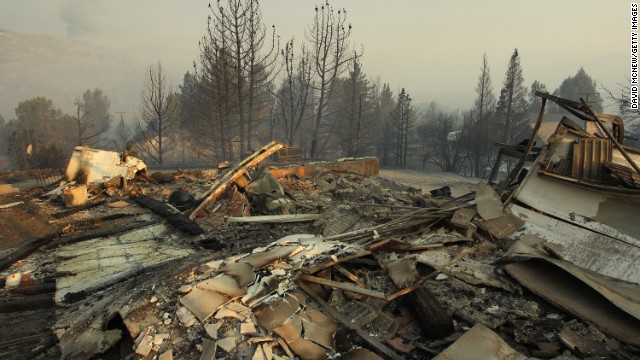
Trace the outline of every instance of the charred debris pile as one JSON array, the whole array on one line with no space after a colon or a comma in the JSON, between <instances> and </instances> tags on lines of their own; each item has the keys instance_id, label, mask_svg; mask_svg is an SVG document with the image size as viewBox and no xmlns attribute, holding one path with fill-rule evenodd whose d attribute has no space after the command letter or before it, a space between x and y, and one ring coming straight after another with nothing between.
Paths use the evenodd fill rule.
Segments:
<instances>
[{"instance_id":1,"label":"charred debris pile","mask_svg":"<svg viewBox=\"0 0 640 360\"><path fill-rule=\"evenodd\" d=\"M88 148L76 148L66 175L72 181L31 200L58 230L46 237L30 240L5 253L1 265L7 276L0 306L3 334L20 322L31 329L4 336L0 348L3 357L66 358L227 359L449 359L602 358L631 359L640 357L640 295L637 240L622 226L617 233L603 234L599 227L584 227L538 208L552 201L529 193L570 190L538 189L535 181L550 181L578 192L591 190L544 174L551 160L562 164L561 145L537 150L534 169L516 183L493 186L480 182L475 192L453 198L448 189L416 189L377 177L377 159L367 158L335 162L273 167L270 161L284 146L273 141L238 164L220 164L219 168L199 171L148 174L139 160ZM561 123L554 144L573 137L592 138ZM618 188L630 191L628 170L603 163L623 184ZM577 210L572 218L585 220Z\"/></svg>"}]
</instances>

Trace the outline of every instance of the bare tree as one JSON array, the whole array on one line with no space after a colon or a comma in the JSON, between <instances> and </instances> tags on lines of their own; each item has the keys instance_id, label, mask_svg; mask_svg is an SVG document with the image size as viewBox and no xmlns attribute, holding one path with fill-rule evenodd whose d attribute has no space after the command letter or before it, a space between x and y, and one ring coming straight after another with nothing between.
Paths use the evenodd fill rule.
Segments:
<instances>
[{"instance_id":1,"label":"bare tree","mask_svg":"<svg viewBox=\"0 0 640 360\"><path fill-rule=\"evenodd\" d=\"M247 56L246 67L248 70L248 91L246 99L247 105L247 141L246 150L252 150L253 126L256 116L256 107L260 108L269 102L267 95L271 89L274 79L281 69L278 68L279 38L276 34L275 26L272 26L271 36L269 38L264 24L262 20L262 15L257 0L247 0L245 7L248 7L247 26L247 38L245 52Z\"/></svg>"},{"instance_id":2,"label":"bare tree","mask_svg":"<svg viewBox=\"0 0 640 360\"><path fill-rule=\"evenodd\" d=\"M195 128L201 136L206 131L217 130L208 139L216 139L216 143L208 146L217 148L215 157L230 159L238 152L242 155L252 148L253 126L256 118L268 112L260 110L270 102L269 95L273 78L277 72L276 68L279 44L274 27L270 38L263 23L258 0L228 0L224 3L218 0L215 6L209 6L211 12L208 20L207 32L200 43L200 59L195 71L198 93L195 99L199 109Z\"/></svg>"},{"instance_id":3,"label":"bare tree","mask_svg":"<svg viewBox=\"0 0 640 360\"><path fill-rule=\"evenodd\" d=\"M199 43L200 47L199 66L194 63L194 71L197 91L194 92L194 100L197 105L196 120L191 130L193 134L199 138L198 147L198 154L203 154L205 158L220 160L233 159L232 130L232 116L231 111L237 97L231 92L232 88L231 80L233 76L233 68L231 58L227 31L224 25L224 10L221 6L216 10L209 5L212 12L208 20L207 33Z\"/></svg>"},{"instance_id":4,"label":"bare tree","mask_svg":"<svg viewBox=\"0 0 640 360\"><path fill-rule=\"evenodd\" d=\"M92 119L91 118L92 112L96 109L91 109L88 103L78 98L74 101L74 105L76 108L76 112L75 121L77 133L77 145L81 146L98 147L104 144L104 140L103 135L107 132L108 126L102 124L103 128L97 128L102 125Z\"/></svg>"},{"instance_id":5,"label":"bare tree","mask_svg":"<svg viewBox=\"0 0 640 360\"><path fill-rule=\"evenodd\" d=\"M618 84L619 88L617 93L612 90L605 88L601 83L601 88L606 92L608 100L612 101L615 106L615 110L613 113L623 119L625 126L625 131L628 131L630 136L625 136L637 142L640 137L640 111L636 109L631 109L630 89L629 85ZM627 78L626 84L630 84L630 79Z\"/></svg>"},{"instance_id":6,"label":"bare tree","mask_svg":"<svg viewBox=\"0 0 640 360\"><path fill-rule=\"evenodd\" d=\"M535 79L531 86L528 96L528 113L535 113L539 112L542 104L542 100L540 97L536 96L536 92L543 92L548 93L546 85ZM545 112L548 110L545 106Z\"/></svg>"},{"instance_id":7,"label":"bare tree","mask_svg":"<svg viewBox=\"0 0 640 360\"><path fill-rule=\"evenodd\" d=\"M353 57L348 39L351 33L352 25L346 25L346 10L342 9L336 12L327 0L319 9L316 5L313 24L306 30L306 35L311 46L314 75L316 79L314 83L319 96L313 129L311 137L310 154L312 158L317 156L320 132L324 113L332 93L336 79L345 71L346 65Z\"/></svg>"},{"instance_id":8,"label":"bare tree","mask_svg":"<svg viewBox=\"0 0 640 360\"><path fill-rule=\"evenodd\" d=\"M167 82L162 64L159 62L156 64L149 66L143 89L141 95L141 103L136 124L136 135L139 141L141 151L157 164L162 165L165 160L167 153L172 150L174 144L173 131L179 119L179 112L177 98L173 93L171 84Z\"/></svg>"},{"instance_id":9,"label":"bare tree","mask_svg":"<svg viewBox=\"0 0 640 360\"><path fill-rule=\"evenodd\" d=\"M460 136L461 132L459 125L459 116L458 112L446 113L433 108L424 115L422 121L418 126L418 136L428 150L423 152L424 156L430 159L444 171L451 172L458 172L464 159L464 155L463 140Z\"/></svg>"},{"instance_id":10,"label":"bare tree","mask_svg":"<svg viewBox=\"0 0 640 360\"><path fill-rule=\"evenodd\" d=\"M114 133L114 138L113 140L117 145L120 151L126 148L127 144L132 138L133 132L130 126L125 123L123 117L124 112L115 112L120 114L120 121L116 127Z\"/></svg>"},{"instance_id":11,"label":"bare tree","mask_svg":"<svg viewBox=\"0 0 640 360\"><path fill-rule=\"evenodd\" d=\"M311 63L307 52L303 45L301 48L301 54L299 58L295 57L294 46L294 41L290 40L286 44L282 54L285 72L284 78L281 86L276 95L278 103L277 106L279 114L284 126L286 141L289 146L293 146L297 134L303 121L307 119L307 113L311 110L309 106L312 94L311 83Z\"/></svg>"}]
</instances>

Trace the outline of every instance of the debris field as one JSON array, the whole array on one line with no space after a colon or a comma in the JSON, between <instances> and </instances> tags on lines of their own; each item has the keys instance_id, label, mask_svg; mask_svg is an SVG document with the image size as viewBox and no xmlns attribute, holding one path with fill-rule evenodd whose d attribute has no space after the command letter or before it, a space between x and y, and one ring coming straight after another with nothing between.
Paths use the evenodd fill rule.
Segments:
<instances>
[{"instance_id":1,"label":"debris field","mask_svg":"<svg viewBox=\"0 0 640 360\"><path fill-rule=\"evenodd\" d=\"M528 182L502 188L481 182L474 191L454 198L448 188L418 189L380 178L375 158L347 159L333 163L286 165L271 160L284 146L273 141L237 164L220 164L218 168L194 171L147 173L145 165L133 157L105 166L90 161L117 156L98 150L77 147L71 159L66 181L48 189L2 195L0 217L28 210L47 223L50 232L12 242L0 255L3 288L0 292L0 358L13 359L314 359L577 359L581 358L640 359L640 290L635 243L624 255L614 242L586 264L570 244L585 251L589 238L553 239L544 236L555 229L536 225L555 221L517 198ZM624 169L612 172L622 182L631 182Z\"/></svg>"}]
</instances>

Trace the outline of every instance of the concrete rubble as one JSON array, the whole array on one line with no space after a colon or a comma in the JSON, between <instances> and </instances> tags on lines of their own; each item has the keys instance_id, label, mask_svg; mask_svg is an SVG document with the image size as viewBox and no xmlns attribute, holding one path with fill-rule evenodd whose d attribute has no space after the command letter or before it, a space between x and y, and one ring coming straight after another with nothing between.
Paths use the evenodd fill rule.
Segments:
<instances>
[{"instance_id":1,"label":"concrete rubble","mask_svg":"<svg viewBox=\"0 0 640 360\"><path fill-rule=\"evenodd\" d=\"M67 178L86 185L86 203L67 209L61 187L36 202L57 229L52 235L32 240L8 252L2 276L6 284L0 304L0 328L7 332L20 318L34 331L0 343L2 357L141 359L411 359L640 358L640 280L638 264L639 232L606 217L602 208L588 226L581 226L592 210L576 207L573 220L562 215L566 204L545 210L551 201L543 195L532 201L533 183L549 176L532 170L518 182L492 185L479 183L476 191L457 197L442 189L417 189L378 178L375 158L357 159L299 167L269 162L284 146L273 141L240 163L201 171L147 174L132 157L121 173L98 170L89 179ZM542 160L563 161L555 152L565 130L561 125L550 144L538 154L532 168L543 167ZM621 194L637 191L625 170L611 166ZM91 164L89 153L102 159L105 154L77 148L71 163ZM589 175L592 182L606 181L606 175ZM625 207L637 219L639 208Z\"/></svg>"}]
</instances>

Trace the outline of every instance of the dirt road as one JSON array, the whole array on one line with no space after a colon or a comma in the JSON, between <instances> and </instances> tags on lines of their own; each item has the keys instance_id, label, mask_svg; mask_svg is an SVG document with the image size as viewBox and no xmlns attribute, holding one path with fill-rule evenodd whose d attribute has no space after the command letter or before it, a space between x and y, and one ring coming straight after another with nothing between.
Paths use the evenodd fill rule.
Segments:
<instances>
[{"instance_id":1,"label":"dirt road","mask_svg":"<svg viewBox=\"0 0 640 360\"><path fill-rule=\"evenodd\" d=\"M475 186L481 179L470 177L465 177L450 173L444 172L422 171L403 169L380 169L379 176L403 184L419 188L426 194L431 190L447 185L451 188L452 196L459 196L475 190Z\"/></svg>"}]
</instances>

